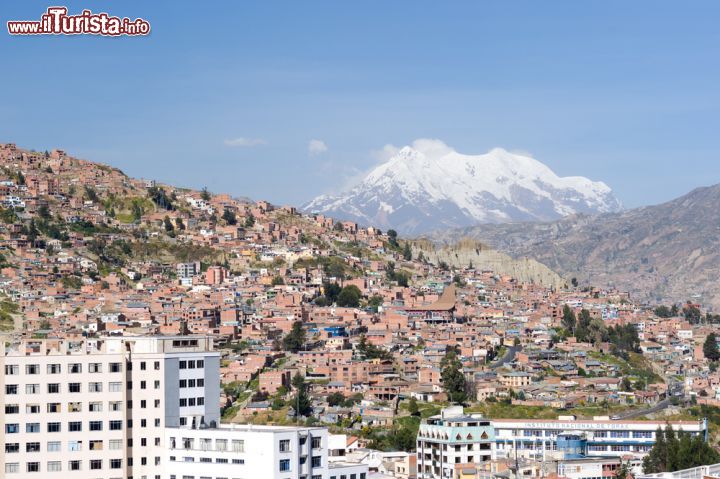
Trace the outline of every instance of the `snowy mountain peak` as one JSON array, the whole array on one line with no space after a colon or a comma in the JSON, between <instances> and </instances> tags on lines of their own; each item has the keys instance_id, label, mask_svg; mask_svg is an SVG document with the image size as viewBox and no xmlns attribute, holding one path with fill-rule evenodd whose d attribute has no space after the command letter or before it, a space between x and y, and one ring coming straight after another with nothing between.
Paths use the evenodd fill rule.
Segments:
<instances>
[{"instance_id":1,"label":"snowy mountain peak","mask_svg":"<svg viewBox=\"0 0 720 479\"><path fill-rule=\"evenodd\" d=\"M467 155L458 152L440 140L430 139L418 139L409 146L385 149L394 152L389 159L372 170L359 184L336 196L321 195L306 205L306 210L387 228L394 228L405 234L417 234L440 228L469 226L481 223L495 223L557 219L573 213L603 213L620 210L622 206L605 183L592 181L583 177L559 177L546 165L526 154L513 153L501 148L495 148L483 155Z\"/></svg>"}]
</instances>

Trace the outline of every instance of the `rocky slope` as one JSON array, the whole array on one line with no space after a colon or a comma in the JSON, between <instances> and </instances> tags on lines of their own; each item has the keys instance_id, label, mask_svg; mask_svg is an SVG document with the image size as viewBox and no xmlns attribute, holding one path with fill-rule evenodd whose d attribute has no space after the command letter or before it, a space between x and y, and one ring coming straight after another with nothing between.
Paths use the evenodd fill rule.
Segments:
<instances>
[{"instance_id":1,"label":"rocky slope","mask_svg":"<svg viewBox=\"0 0 720 479\"><path fill-rule=\"evenodd\" d=\"M621 206L607 185L580 177L559 177L544 164L528 156L513 153L497 148L483 155L466 155L458 152L438 140L417 140L412 145L402 148L386 162L374 169L355 187L336 196L320 196L304 206L305 211L323 213L336 217L387 228L393 228L404 234L416 234L436 229L440 226L455 227L475 225L479 223L502 223L512 221L537 221L552 220L576 213L601 213L621 210Z\"/></svg>"},{"instance_id":2,"label":"rocky slope","mask_svg":"<svg viewBox=\"0 0 720 479\"><path fill-rule=\"evenodd\" d=\"M647 300L666 302L679 302L691 299L720 308L720 185L696 189L682 197L663 204L596 216L576 215L552 222L477 226L456 231L444 231L432 234L432 238L447 243L464 236L475 238L515 257L530 257L544 264L565 277L576 277L580 283L619 288Z\"/></svg>"},{"instance_id":3,"label":"rocky slope","mask_svg":"<svg viewBox=\"0 0 720 479\"><path fill-rule=\"evenodd\" d=\"M476 270L489 270L501 275L511 276L522 282L529 282L557 289L568 286L569 282L546 266L533 259L525 257L516 259L506 254L493 249L477 241L465 239L451 245L438 245L429 241L417 240L412 242L413 257L417 257L420 253L431 263L437 265L443 262L449 265L462 268L472 265Z\"/></svg>"}]
</instances>

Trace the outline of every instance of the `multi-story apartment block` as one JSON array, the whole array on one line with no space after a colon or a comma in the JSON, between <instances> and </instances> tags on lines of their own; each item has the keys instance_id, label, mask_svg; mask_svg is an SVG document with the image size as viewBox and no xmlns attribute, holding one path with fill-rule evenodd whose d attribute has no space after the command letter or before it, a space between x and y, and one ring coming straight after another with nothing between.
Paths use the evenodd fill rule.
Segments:
<instances>
[{"instance_id":1,"label":"multi-story apartment block","mask_svg":"<svg viewBox=\"0 0 720 479\"><path fill-rule=\"evenodd\" d=\"M219 422L219 353L213 351L211 337L138 337L80 341L60 340L30 340L8 348L0 343L0 387L5 394L1 413L4 440L0 469L7 478L125 478L160 479L164 444L164 427L216 426Z\"/></svg>"},{"instance_id":2,"label":"multi-story apartment block","mask_svg":"<svg viewBox=\"0 0 720 479\"><path fill-rule=\"evenodd\" d=\"M427 419L420 426L417 438L417 471L418 479L452 478L464 468L475 467L479 464L488 463L492 458L492 453L494 438L494 431L490 421L479 415L464 415L462 406L455 406L443 410L441 414Z\"/></svg>"}]
</instances>

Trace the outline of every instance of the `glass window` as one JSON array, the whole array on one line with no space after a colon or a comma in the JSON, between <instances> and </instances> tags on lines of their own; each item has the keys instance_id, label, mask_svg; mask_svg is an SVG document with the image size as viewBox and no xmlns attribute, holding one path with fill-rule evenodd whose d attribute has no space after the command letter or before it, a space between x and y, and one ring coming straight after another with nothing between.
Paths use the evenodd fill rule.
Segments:
<instances>
[{"instance_id":1,"label":"glass window","mask_svg":"<svg viewBox=\"0 0 720 479\"><path fill-rule=\"evenodd\" d=\"M61 442L59 441L51 441L47 443L47 451L50 452L59 452L61 449Z\"/></svg>"},{"instance_id":2,"label":"glass window","mask_svg":"<svg viewBox=\"0 0 720 479\"><path fill-rule=\"evenodd\" d=\"M61 365L59 364L48 364L47 367L47 373L50 374L60 374L61 372Z\"/></svg>"},{"instance_id":3,"label":"glass window","mask_svg":"<svg viewBox=\"0 0 720 479\"><path fill-rule=\"evenodd\" d=\"M290 460L288 459L283 459L279 461L279 468L280 472L286 472L290 471Z\"/></svg>"},{"instance_id":4,"label":"glass window","mask_svg":"<svg viewBox=\"0 0 720 479\"><path fill-rule=\"evenodd\" d=\"M5 374L8 375L19 375L19 365L5 365Z\"/></svg>"},{"instance_id":5,"label":"glass window","mask_svg":"<svg viewBox=\"0 0 720 479\"><path fill-rule=\"evenodd\" d=\"M68 369L69 369L69 373L73 373L75 374L82 373L82 364L78 363L70 363Z\"/></svg>"},{"instance_id":6,"label":"glass window","mask_svg":"<svg viewBox=\"0 0 720 479\"><path fill-rule=\"evenodd\" d=\"M290 440L280 440L279 443L279 451L282 452L290 452Z\"/></svg>"}]
</instances>

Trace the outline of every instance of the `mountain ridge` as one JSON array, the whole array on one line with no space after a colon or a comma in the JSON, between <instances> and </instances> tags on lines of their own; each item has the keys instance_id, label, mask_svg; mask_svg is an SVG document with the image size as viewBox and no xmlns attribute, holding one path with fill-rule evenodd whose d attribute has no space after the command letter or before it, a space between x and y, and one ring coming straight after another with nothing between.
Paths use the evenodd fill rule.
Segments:
<instances>
[{"instance_id":1,"label":"mountain ridge","mask_svg":"<svg viewBox=\"0 0 720 479\"><path fill-rule=\"evenodd\" d=\"M685 195L664 203L595 216L575 215L550 222L483 225L450 231L436 231L427 236L441 243L452 243L454 237L465 236L481 241L516 258L531 257L565 277L576 277L580 283L619 288L630 292L637 297L651 301L683 302L698 297L716 308L720 307L720 214L717 207L720 202L720 184L693 189Z\"/></svg>"},{"instance_id":2,"label":"mountain ridge","mask_svg":"<svg viewBox=\"0 0 720 479\"><path fill-rule=\"evenodd\" d=\"M430 231L440 225L444 227L459 227L482 223L501 223L512 221L552 220L577 212L596 213L619 211L623 207L605 183L592 181L583 177L560 177L544 164L531 157L496 148L483 155L468 155L460 153L439 140L420 139L396 151L389 160L376 167L357 185L337 195L321 195L303 206L305 210L398 230L402 233L411 235Z\"/></svg>"}]
</instances>

